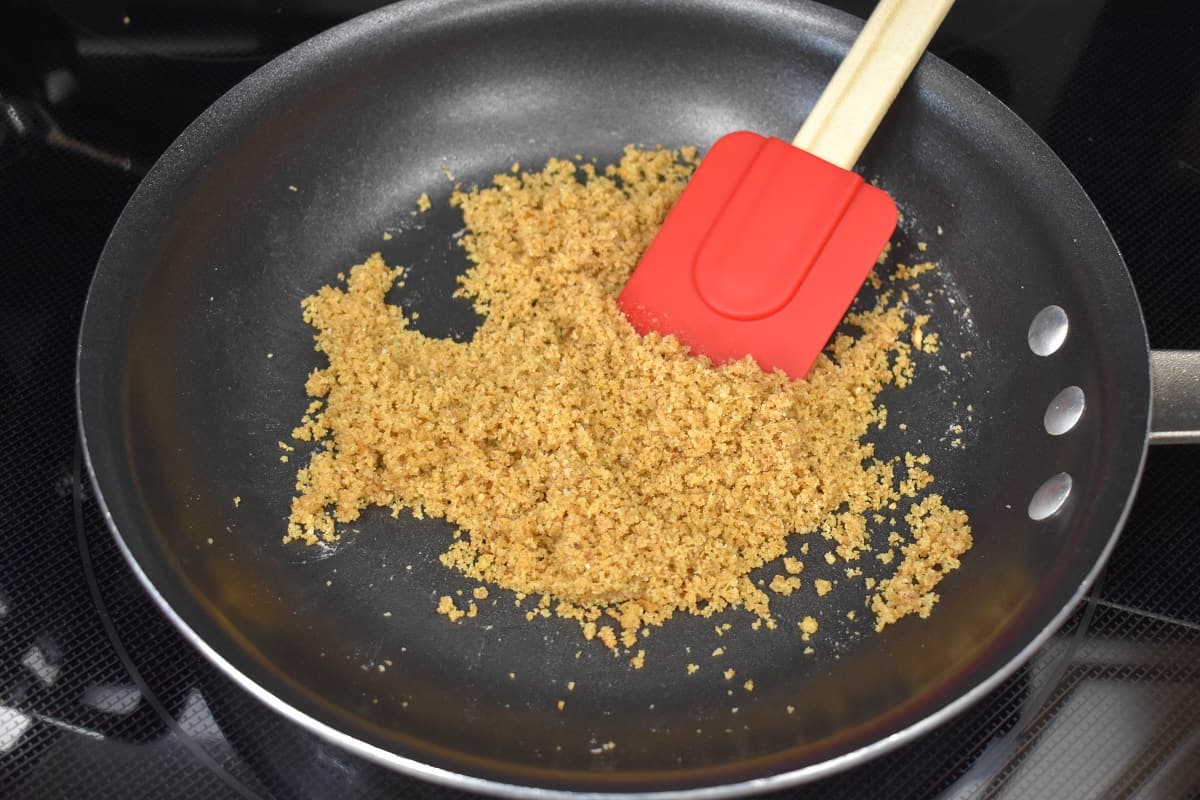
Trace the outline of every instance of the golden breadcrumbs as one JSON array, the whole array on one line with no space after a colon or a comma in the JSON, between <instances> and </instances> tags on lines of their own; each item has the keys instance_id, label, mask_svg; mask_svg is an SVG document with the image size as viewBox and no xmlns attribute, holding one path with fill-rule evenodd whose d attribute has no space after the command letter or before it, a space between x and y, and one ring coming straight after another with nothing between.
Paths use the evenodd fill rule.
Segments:
<instances>
[{"instance_id":1,"label":"golden breadcrumbs","mask_svg":"<svg viewBox=\"0 0 1200 800\"><path fill-rule=\"evenodd\" d=\"M473 263L458 289L486 319L468 343L429 338L409 326L413 315L384 299L405 273L375 254L350 270L344 286L326 286L303 301L303 312L329 365L310 374L305 388L313 400L293 437L320 444L298 476L285 540L328 541L370 505L450 520L462 532L441 557L443 564L479 581L553 600L553 612L580 622L585 638L630 648L644 627L660 625L679 611L707 616L731 607L743 607L774 628L768 595L747 577L751 570L784 557L790 533L821 531L848 560L869 547L863 516L899 506L898 459L879 460L864 434L879 417L874 399L886 385L904 386L914 377L913 321L906 290L886 289L874 306L851 311L845 319L854 335L838 334L803 381L763 372L749 359L718 366L691 354L672 337L636 335L614 301L695 166L695 152L627 149L620 162L599 172L594 165L552 159L542 172L497 175L492 186L452 195L467 228L460 241ZM966 517L931 495L907 513L914 535L895 578L881 583L871 602L879 628L911 612L925 616L936 599L933 588L971 543ZM455 621L466 613L442 596L437 610ZM602 614L612 618L621 632L595 624ZM933 267L923 264L903 270L907 278Z\"/></svg>"}]
</instances>

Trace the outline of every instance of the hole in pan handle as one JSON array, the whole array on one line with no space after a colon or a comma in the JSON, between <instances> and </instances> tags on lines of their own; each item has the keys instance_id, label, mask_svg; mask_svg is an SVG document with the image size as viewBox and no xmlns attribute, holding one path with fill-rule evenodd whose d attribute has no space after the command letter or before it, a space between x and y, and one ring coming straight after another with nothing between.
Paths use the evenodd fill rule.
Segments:
<instances>
[{"instance_id":1,"label":"hole in pan handle","mask_svg":"<svg viewBox=\"0 0 1200 800\"><path fill-rule=\"evenodd\" d=\"M1181 444L1200 443L1200 351L1151 350L1152 389L1151 444Z\"/></svg>"}]
</instances>

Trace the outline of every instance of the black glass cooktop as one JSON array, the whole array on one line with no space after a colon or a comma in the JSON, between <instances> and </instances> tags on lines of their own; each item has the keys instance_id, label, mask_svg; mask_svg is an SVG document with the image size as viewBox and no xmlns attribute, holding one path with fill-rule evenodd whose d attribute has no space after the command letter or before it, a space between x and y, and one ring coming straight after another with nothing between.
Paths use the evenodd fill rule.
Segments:
<instances>
[{"instance_id":1,"label":"black glass cooktop","mask_svg":"<svg viewBox=\"0 0 1200 800\"><path fill-rule=\"evenodd\" d=\"M73 361L78 323L89 280L107 234L145 169L206 105L267 59L308 36L373 6L366 2L15 1L0 19L0 594L0 796L15 798L356 798L465 796L393 774L323 743L258 704L210 665L172 627L134 580L98 514L81 467L74 420ZM1024 668L972 709L929 735L875 762L782 796L925 798L1186 798L1200 796L1200 572L1194 487L1200 484L1200 449L1154 448L1132 516L1103 579L1066 625ZM931 48L1005 101L1047 140L1077 176L1106 219L1135 279L1154 348L1200 348L1200 283L1194 278L1200 235L1200 12L1193 3L1146 0L960 0ZM865 17L871 0L833 3Z\"/></svg>"}]
</instances>

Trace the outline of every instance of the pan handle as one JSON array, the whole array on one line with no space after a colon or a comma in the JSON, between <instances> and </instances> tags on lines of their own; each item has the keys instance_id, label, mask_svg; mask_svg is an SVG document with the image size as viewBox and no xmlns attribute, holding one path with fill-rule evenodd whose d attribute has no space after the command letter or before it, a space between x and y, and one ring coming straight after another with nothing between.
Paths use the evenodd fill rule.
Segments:
<instances>
[{"instance_id":1,"label":"pan handle","mask_svg":"<svg viewBox=\"0 0 1200 800\"><path fill-rule=\"evenodd\" d=\"M1150 352L1152 380L1152 404L1150 444L1177 444L1200 443L1200 351L1154 350Z\"/></svg>"}]
</instances>

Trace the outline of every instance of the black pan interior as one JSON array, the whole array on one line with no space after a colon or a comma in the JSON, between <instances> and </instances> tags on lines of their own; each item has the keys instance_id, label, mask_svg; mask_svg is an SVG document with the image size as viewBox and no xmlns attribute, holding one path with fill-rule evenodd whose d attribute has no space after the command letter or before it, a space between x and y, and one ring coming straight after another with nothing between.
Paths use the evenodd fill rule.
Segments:
<instances>
[{"instance_id":1,"label":"black pan interior","mask_svg":"<svg viewBox=\"0 0 1200 800\"><path fill-rule=\"evenodd\" d=\"M394 300L419 311L426 333L464 338L475 324L471 309L448 296L466 262L450 236L462 223L446 205L452 182L481 183L516 159L527 165L577 153L611 161L626 143L706 146L724 132L744 128L791 138L861 23L808 2L407 2L353 21L285 55L226 96L181 136L139 189L106 247L87 306L78 365L81 421L94 480L119 538L155 593L199 643L279 709L360 752L437 780L459 772L499 785L625 791L729 784L783 772L789 781L816 775L894 745L995 682L1076 600L1111 547L1143 458L1149 393L1145 330L1119 255L1090 202L1046 146L992 97L941 62L927 56L863 158L863 168L894 194L906 215L895 246L912 257L918 240L944 265L925 285L945 347L919 367L917 386L885 397L891 424L874 436L881 454L929 451L941 494L972 515L977 546L944 585L933 616L872 634L861 591L846 581L819 606L806 591L786 613L815 613L822 629L810 656L795 633L751 631L747 615L680 620L649 637L644 671L581 641L573 622L526 621L509 594L459 626L432 612L438 596L474 585L437 563L452 527L370 512L336 545L317 549L280 544L300 450L282 465L278 448L306 407L303 379L318 363L299 300L375 250L412 268L413 280ZM1047 304L1061 305L1071 321L1066 344L1051 357L1033 356L1025 340L1030 320ZM1041 417L1056 392L1072 384L1084 389L1088 407L1079 425L1064 437L1046 435ZM1036 487L1058 471L1071 474L1075 488L1062 512L1042 523L1025 512ZM424 190L436 209L417 218L407 213ZM735 628L718 640L712 626L724 620Z\"/></svg>"}]
</instances>

